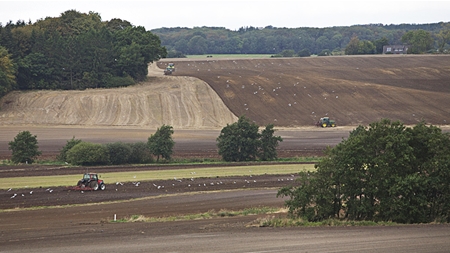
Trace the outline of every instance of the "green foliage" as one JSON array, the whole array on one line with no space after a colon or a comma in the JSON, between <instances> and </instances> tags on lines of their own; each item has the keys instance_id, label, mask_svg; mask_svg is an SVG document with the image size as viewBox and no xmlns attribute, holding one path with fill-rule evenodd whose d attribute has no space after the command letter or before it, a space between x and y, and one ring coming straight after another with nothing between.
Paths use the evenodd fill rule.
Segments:
<instances>
[{"instance_id":1,"label":"green foliage","mask_svg":"<svg viewBox=\"0 0 450 253\"><path fill-rule=\"evenodd\" d=\"M159 161L160 155L163 159L167 160L170 160L173 151L173 147L175 143L172 138L172 134L174 133L173 128L173 127L168 125L164 125L159 128L158 128L156 132L148 138L148 140L147 144L150 151L153 155L157 156L157 162Z\"/></svg>"},{"instance_id":2,"label":"green foliage","mask_svg":"<svg viewBox=\"0 0 450 253\"><path fill-rule=\"evenodd\" d=\"M431 35L431 33L421 29L419 30L406 32L402 37L402 42L410 45L410 48L408 49L408 53L417 54L425 53L433 47L434 41Z\"/></svg>"},{"instance_id":3,"label":"green foliage","mask_svg":"<svg viewBox=\"0 0 450 253\"><path fill-rule=\"evenodd\" d=\"M300 50L297 54L298 57L307 57L311 56L311 52L307 49L304 49Z\"/></svg>"},{"instance_id":4,"label":"green foliage","mask_svg":"<svg viewBox=\"0 0 450 253\"><path fill-rule=\"evenodd\" d=\"M376 48L374 44L370 41L366 40L359 40L359 38L355 36L350 41L347 45L345 49L345 54L348 55L356 55L369 54L373 54L376 52Z\"/></svg>"},{"instance_id":5,"label":"green foliage","mask_svg":"<svg viewBox=\"0 0 450 253\"><path fill-rule=\"evenodd\" d=\"M390 25L377 24L363 25L357 25L346 27L310 28L306 27L298 28L279 28L268 26L264 28L250 27L243 27L235 31L221 27L169 28L163 28L152 30L152 32L161 38L161 42L169 51L174 50L187 54L199 53L206 54L263 54L274 55L285 50L293 50L297 52L304 49L308 49L313 54L319 54L322 50L329 49L333 51L338 48L344 49L354 35L362 41L368 41L375 45L375 51L381 54L379 40L386 38L391 45L395 45L402 44L401 37L405 32L421 29L428 31L441 43L443 41L437 36L441 30L445 29L444 25L449 23L435 23L433 24L412 24ZM200 47L195 47L195 41L200 41ZM448 41L443 45L448 47ZM283 54L277 54L278 58Z\"/></svg>"},{"instance_id":6,"label":"green foliage","mask_svg":"<svg viewBox=\"0 0 450 253\"><path fill-rule=\"evenodd\" d=\"M278 146L279 142L281 142L284 140L279 136L274 136L274 132L275 132L273 123L266 126L266 128L261 132L260 139L260 144L261 146L259 155L260 159L265 161L270 160L276 160L277 158L277 153L276 149Z\"/></svg>"},{"instance_id":7,"label":"green foliage","mask_svg":"<svg viewBox=\"0 0 450 253\"><path fill-rule=\"evenodd\" d=\"M260 146L259 141L260 135L258 132L258 127L255 123L251 123L250 120L243 116L241 116L238 121L230 125L229 124L221 130L220 134L216 140L219 149L219 153L225 161L240 161L255 160L257 156L258 148Z\"/></svg>"},{"instance_id":8,"label":"green foliage","mask_svg":"<svg viewBox=\"0 0 450 253\"><path fill-rule=\"evenodd\" d=\"M11 161L14 163L33 163L35 158L36 158L42 154L38 149L38 143L36 134L34 136L28 131L23 131L18 133L13 141L9 142L9 150L12 150L12 156Z\"/></svg>"},{"instance_id":9,"label":"green foliage","mask_svg":"<svg viewBox=\"0 0 450 253\"><path fill-rule=\"evenodd\" d=\"M321 51L318 55L319 56L331 56L332 54L332 53L329 49L325 49Z\"/></svg>"},{"instance_id":10,"label":"green foliage","mask_svg":"<svg viewBox=\"0 0 450 253\"><path fill-rule=\"evenodd\" d=\"M149 163L153 162L152 155L148 147L147 143L143 142L135 142L137 143L132 143L128 144L131 149L131 153L129 157L128 158L128 163L133 164Z\"/></svg>"},{"instance_id":11,"label":"green foliage","mask_svg":"<svg viewBox=\"0 0 450 253\"><path fill-rule=\"evenodd\" d=\"M63 12L60 17L41 19L34 23L20 23L15 25L10 23L4 28L0 25L0 45L9 50L17 67L17 84L20 89L79 89L126 86L145 79L148 71L148 63L152 62L166 56L167 52L157 36L141 27L132 26L128 21L123 21L119 19L103 22L99 14L94 12L87 13L81 13L74 10ZM4 57L1 49L0 58ZM0 81L2 76L0 67Z\"/></svg>"},{"instance_id":12,"label":"green foliage","mask_svg":"<svg viewBox=\"0 0 450 253\"><path fill-rule=\"evenodd\" d=\"M64 146L60 152L61 153L57 156L57 160L65 162L66 160L67 162L67 152L73 147L78 144L82 142L83 141L79 139L75 139L75 135L71 140L67 141L66 145Z\"/></svg>"},{"instance_id":13,"label":"green foliage","mask_svg":"<svg viewBox=\"0 0 450 253\"><path fill-rule=\"evenodd\" d=\"M109 163L108 149L104 145L86 142L80 142L73 147L67 151L66 156L67 162L68 162L74 165L105 165Z\"/></svg>"},{"instance_id":14,"label":"green foliage","mask_svg":"<svg viewBox=\"0 0 450 253\"><path fill-rule=\"evenodd\" d=\"M1 97L7 93L15 88L16 82L16 78L15 76L16 70L8 52L4 47L0 46L0 97Z\"/></svg>"},{"instance_id":15,"label":"green foliage","mask_svg":"<svg viewBox=\"0 0 450 253\"><path fill-rule=\"evenodd\" d=\"M399 122L394 122L384 119L366 127L360 126L350 133L349 137L333 148L326 151L326 157L317 164L315 172L302 172L298 181L300 185L296 187L290 186L279 189L278 196L286 196L291 198L285 202L290 214L297 217L304 217L311 221L322 220L332 218L343 218L354 220L392 221L402 223L419 223L437 221L450 221L450 189L448 185L450 178L450 134L443 134L440 129L434 126L426 126L423 122L412 128L406 128Z\"/></svg>"},{"instance_id":16,"label":"green foliage","mask_svg":"<svg viewBox=\"0 0 450 253\"><path fill-rule=\"evenodd\" d=\"M277 158L276 147L278 146L278 142L282 141L281 137L277 136L273 136L274 131L273 129L273 125L269 124L262 132L261 135L258 131L259 126L252 122L244 116L241 116L238 121L230 125L229 124L221 130L220 134L216 140L219 149L219 153L225 161L252 161L259 157L263 160L272 160Z\"/></svg>"},{"instance_id":17,"label":"green foliage","mask_svg":"<svg viewBox=\"0 0 450 253\"><path fill-rule=\"evenodd\" d=\"M120 142L116 142L114 143L110 143L106 144L106 150L107 148L110 164L114 165L125 164L129 162L129 159L131 155L132 149L130 145Z\"/></svg>"}]
</instances>

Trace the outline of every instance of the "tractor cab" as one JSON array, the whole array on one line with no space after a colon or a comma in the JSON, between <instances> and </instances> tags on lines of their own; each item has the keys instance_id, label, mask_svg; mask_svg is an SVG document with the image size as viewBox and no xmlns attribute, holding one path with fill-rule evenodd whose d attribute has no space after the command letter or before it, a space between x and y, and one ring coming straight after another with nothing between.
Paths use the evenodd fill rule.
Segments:
<instances>
[{"instance_id":1,"label":"tractor cab","mask_svg":"<svg viewBox=\"0 0 450 253\"><path fill-rule=\"evenodd\" d=\"M93 190L95 191L99 189L101 190L105 190L106 187L104 181L100 179L96 173L85 173L82 179L78 181L77 186L73 188L76 190Z\"/></svg>"},{"instance_id":2,"label":"tractor cab","mask_svg":"<svg viewBox=\"0 0 450 253\"><path fill-rule=\"evenodd\" d=\"M335 127L336 125L335 120L332 120L328 117L322 117L324 118L320 118L318 122L317 121L316 126L325 127Z\"/></svg>"}]
</instances>

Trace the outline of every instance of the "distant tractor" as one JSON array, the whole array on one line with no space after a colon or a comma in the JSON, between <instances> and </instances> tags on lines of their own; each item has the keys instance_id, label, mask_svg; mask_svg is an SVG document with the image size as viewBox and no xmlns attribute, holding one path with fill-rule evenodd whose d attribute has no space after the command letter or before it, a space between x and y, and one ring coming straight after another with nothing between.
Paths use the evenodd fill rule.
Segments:
<instances>
[{"instance_id":1,"label":"distant tractor","mask_svg":"<svg viewBox=\"0 0 450 253\"><path fill-rule=\"evenodd\" d=\"M316 124L316 126L327 127L336 127L336 125L335 120L328 119L330 118L328 117L322 117L324 118L320 118L320 119Z\"/></svg>"},{"instance_id":2,"label":"distant tractor","mask_svg":"<svg viewBox=\"0 0 450 253\"><path fill-rule=\"evenodd\" d=\"M174 71L175 73L175 67L174 63L169 63L167 68L164 70L164 74L167 75L171 75Z\"/></svg>"},{"instance_id":3,"label":"distant tractor","mask_svg":"<svg viewBox=\"0 0 450 253\"><path fill-rule=\"evenodd\" d=\"M106 187L103 180L99 179L98 175L95 173L85 173L82 179L78 181L77 186L73 189L76 190L91 190L96 191L99 189L104 191Z\"/></svg>"}]
</instances>

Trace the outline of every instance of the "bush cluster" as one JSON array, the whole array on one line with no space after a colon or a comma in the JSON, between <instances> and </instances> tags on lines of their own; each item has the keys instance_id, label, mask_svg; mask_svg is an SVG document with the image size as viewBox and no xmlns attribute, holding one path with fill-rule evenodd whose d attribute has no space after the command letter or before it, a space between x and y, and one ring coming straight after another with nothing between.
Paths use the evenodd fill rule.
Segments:
<instances>
[{"instance_id":1,"label":"bush cluster","mask_svg":"<svg viewBox=\"0 0 450 253\"><path fill-rule=\"evenodd\" d=\"M289 186L279 189L278 196L285 196L291 198L285 202L291 215L298 217L303 217L310 221L318 221L333 218L341 218L353 220L391 221L401 223L424 223L436 221L450 222L450 152L450 135L442 132L440 128L433 126L426 126L423 122L411 128L407 128L401 123L383 119L366 127L360 126L350 133L349 138L343 141L333 148L327 150L325 159L321 160L316 166L317 171L301 172L298 180L299 186Z\"/></svg>"}]
</instances>

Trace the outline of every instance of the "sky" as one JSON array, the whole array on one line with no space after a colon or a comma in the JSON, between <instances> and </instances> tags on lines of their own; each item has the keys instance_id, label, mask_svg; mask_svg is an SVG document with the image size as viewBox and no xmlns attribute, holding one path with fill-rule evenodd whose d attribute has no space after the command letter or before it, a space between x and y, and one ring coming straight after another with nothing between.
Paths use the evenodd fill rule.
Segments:
<instances>
[{"instance_id":1,"label":"sky","mask_svg":"<svg viewBox=\"0 0 450 253\"><path fill-rule=\"evenodd\" d=\"M233 30L237 30L241 27L264 27L268 26L293 28L306 27L319 27L348 26L362 24L420 24L444 22L450 22L450 0L444 1L407 1L403 0L353 1L304 1L300 0L292 1L279 0L271 1L257 0L225 1L214 0L204 1L170 0L124 1L88 0L30 1L21 0L9 1L0 0L0 22L3 26L8 22L21 20L34 22L47 17L58 17L67 10L76 10L83 13L94 12L99 13L104 22L116 18L129 21L135 26L143 26L148 30L165 27L186 27L190 28L203 26L214 27L223 27Z\"/></svg>"}]
</instances>

